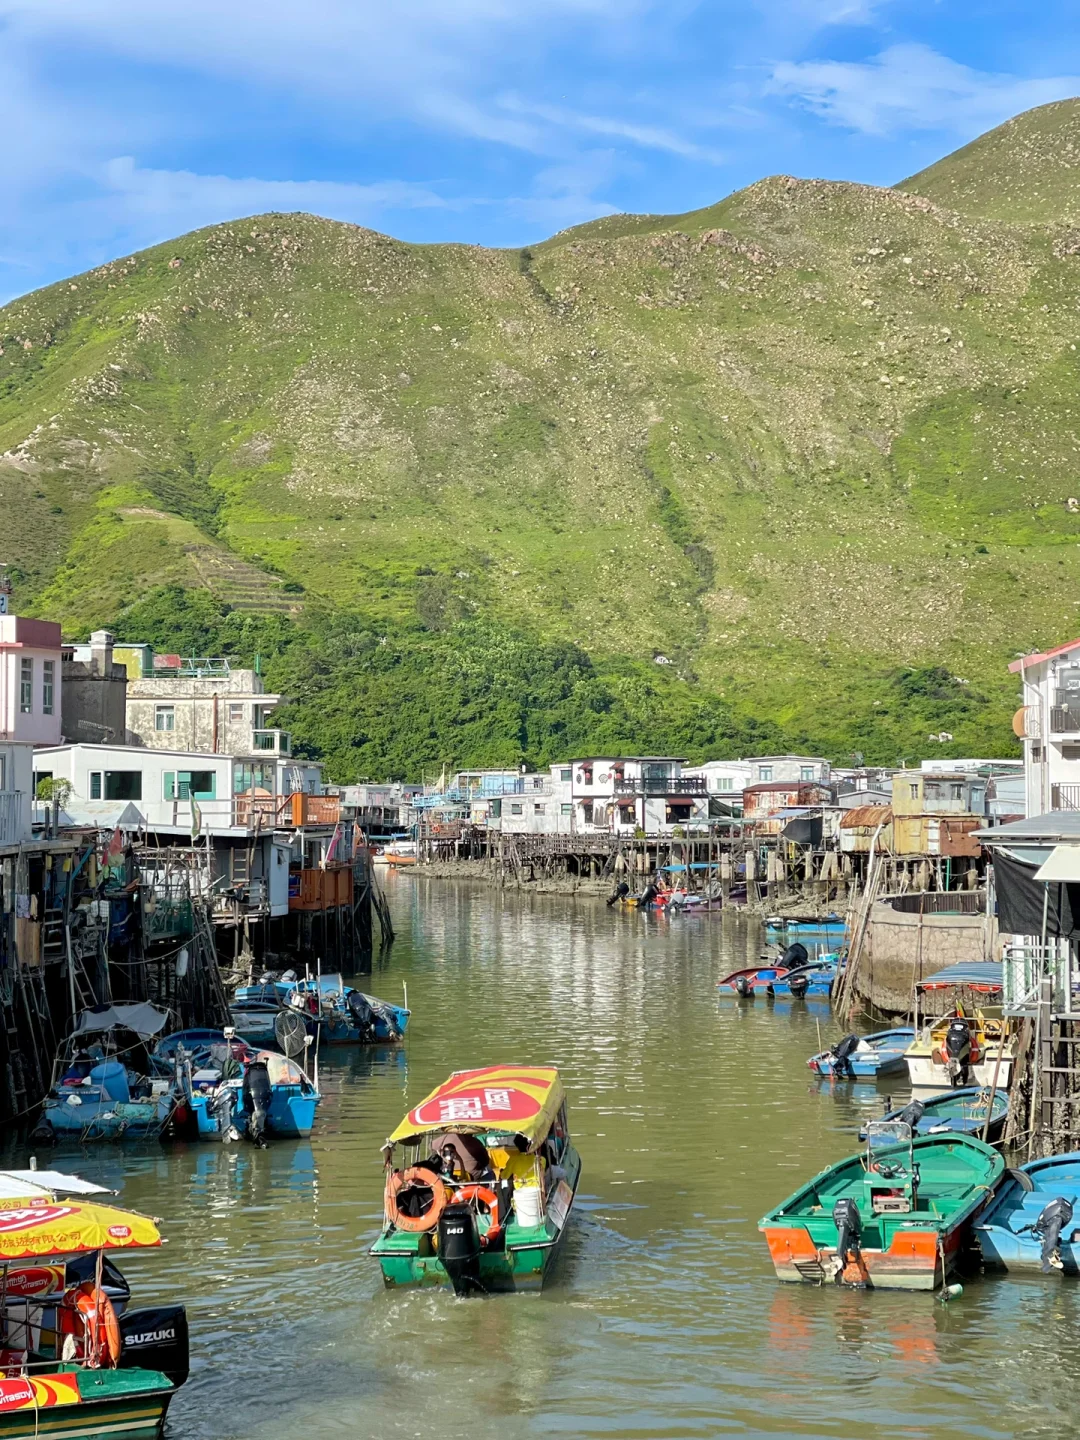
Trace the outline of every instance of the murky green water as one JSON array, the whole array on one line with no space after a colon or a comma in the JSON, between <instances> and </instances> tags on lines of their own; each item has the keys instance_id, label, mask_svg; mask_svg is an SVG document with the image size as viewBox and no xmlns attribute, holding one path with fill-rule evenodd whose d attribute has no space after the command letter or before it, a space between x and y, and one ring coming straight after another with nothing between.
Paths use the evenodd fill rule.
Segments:
<instances>
[{"instance_id":1,"label":"murky green water","mask_svg":"<svg viewBox=\"0 0 1080 1440\"><path fill-rule=\"evenodd\" d=\"M368 987L396 999L405 979L414 1016L405 1050L339 1051L321 1064L325 1098L312 1141L255 1151L245 1145L64 1151L57 1162L122 1189L124 1202L163 1217L168 1246L124 1261L136 1300L184 1299L191 1318L195 1367L170 1416L169 1440L354 1437L684 1437L763 1436L862 1437L1063 1437L1080 1433L1080 1286L1058 1280L976 1280L947 1308L927 1295L854 1293L777 1284L755 1222L804 1177L851 1150L859 1118L880 1112L881 1094L863 1085L836 1095L810 1077L804 1060L832 1030L827 1007L714 999L717 976L757 957L761 931L728 917L673 918L607 910L595 901L506 894L403 875L389 882L400 937L389 969ZM552 1283L542 1294L457 1302L451 1294L387 1294L366 1251L381 1222L381 1142L406 1109L453 1069L510 1060L559 1064L570 1095L572 1129L585 1166L569 1238Z\"/></svg>"}]
</instances>

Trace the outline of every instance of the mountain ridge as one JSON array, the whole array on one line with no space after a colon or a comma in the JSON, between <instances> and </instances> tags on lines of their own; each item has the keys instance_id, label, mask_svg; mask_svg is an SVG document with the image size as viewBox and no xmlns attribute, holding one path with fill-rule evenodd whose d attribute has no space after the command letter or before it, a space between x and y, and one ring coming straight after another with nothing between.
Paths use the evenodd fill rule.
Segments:
<instances>
[{"instance_id":1,"label":"mountain ridge","mask_svg":"<svg viewBox=\"0 0 1080 1440\"><path fill-rule=\"evenodd\" d=\"M409 245L373 231L301 214L259 216L197 231L36 292L0 309L0 506L22 517L16 563L19 604L61 619L72 634L106 622L123 629L151 591L207 589L218 607L292 619L350 613L387 635L451 633L483 619L547 645L575 644L613 674L651 676L664 661L689 696L730 708L733 727L759 719L828 753L914 754L932 730L954 733L942 753L1010 751L1008 658L1075 626L1080 518L1069 509L1077 447L1075 311L1080 294L1067 165L1059 164L1051 134L1072 135L1080 109L1063 101L997 130L894 189L776 175L683 216L606 216L521 250ZM968 196L974 169L980 206L995 183L987 155L1050 155L1045 182L1026 171L1013 220L946 207L940 195ZM1046 212L1053 191L1057 218L1028 220L1033 192ZM994 204L1008 210L1006 174Z\"/></svg>"}]
</instances>

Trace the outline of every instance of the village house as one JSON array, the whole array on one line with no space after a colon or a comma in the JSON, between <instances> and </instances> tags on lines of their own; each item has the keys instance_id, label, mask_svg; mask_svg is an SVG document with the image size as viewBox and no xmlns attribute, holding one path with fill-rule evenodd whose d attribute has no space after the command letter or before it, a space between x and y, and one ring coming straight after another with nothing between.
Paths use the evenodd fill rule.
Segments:
<instances>
[{"instance_id":1,"label":"village house","mask_svg":"<svg viewBox=\"0 0 1080 1440\"><path fill-rule=\"evenodd\" d=\"M1027 817L1063 810L1080 810L1080 638L1047 651L1025 656L1011 663L1009 670L1021 678L1023 704L1014 717L1013 730L1023 744Z\"/></svg>"},{"instance_id":2,"label":"village house","mask_svg":"<svg viewBox=\"0 0 1080 1440\"><path fill-rule=\"evenodd\" d=\"M592 833L633 834L640 829L645 835L671 834L675 828L702 825L708 823L709 801L704 778L684 774L682 760L670 757L608 757L581 758L550 766L551 792L557 833Z\"/></svg>"},{"instance_id":3,"label":"village house","mask_svg":"<svg viewBox=\"0 0 1080 1440\"><path fill-rule=\"evenodd\" d=\"M154 655L152 675L128 680L126 703L127 742L148 748L241 756L289 756L292 747L289 734L271 724L274 709L284 701L281 695L268 693L257 670L233 667L225 657L181 657L177 655Z\"/></svg>"},{"instance_id":4,"label":"village house","mask_svg":"<svg viewBox=\"0 0 1080 1440\"><path fill-rule=\"evenodd\" d=\"M974 834L985 822L987 780L981 776L963 771L908 771L896 772L893 778L891 803L892 819L892 853L898 857L921 856L978 857L982 848Z\"/></svg>"},{"instance_id":5,"label":"village house","mask_svg":"<svg viewBox=\"0 0 1080 1440\"><path fill-rule=\"evenodd\" d=\"M744 762L750 769L749 785L762 786L780 782L825 785L830 783L832 776L832 768L829 762L822 758L788 754L750 757Z\"/></svg>"},{"instance_id":6,"label":"village house","mask_svg":"<svg viewBox=\"0 0 1080 1440\"><path fill-rule=\"evenodd\" d=\"M115 660L113 635L107 629L92 633L89 645L64 645L62 653L62 738L69 742L124 743L126 739L126 699L128 680L128 668Z\"/></svg>"},{"instance_id":7,"label":"village house","mask_svg":"<svg viewBox=\"0 0 1080 1440\"><path fill-rule=\"evenodd\" d=\"M61 733L62 677L60 626L53 622L0 613L0 846L18 846L32 839L34 746L58 743Z\"/></svg>"}]
</instances>

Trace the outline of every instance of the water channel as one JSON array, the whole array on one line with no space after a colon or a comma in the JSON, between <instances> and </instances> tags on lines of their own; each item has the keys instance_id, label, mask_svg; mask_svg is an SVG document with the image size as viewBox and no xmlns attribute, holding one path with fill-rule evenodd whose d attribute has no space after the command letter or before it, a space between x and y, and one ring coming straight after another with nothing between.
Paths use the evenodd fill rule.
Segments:
<instances>
[{"instance_id":1,"label":"water channel","mask_svg":"<svg viewBox=\"0 0 1080 1440\"><path fill-rule=\"evenodd\" d=\"M113 1147L59 1152L55 1162L122 1190L122 1202L162 1218L167 1246L123 1262L137 1302L185 1300L192 1327L193 1375L170 1412L167 1440L371 1440L438 1435L445 1440L523 1440L527 1437L902 1437L906 1440L1068 1436L1080 1432L1080 1287L1065 1280L974 1279L948 1307L928 1295L850 1292L776 1283L757 1219L814 1171L855 1148L859 1119L879 1113L883 1093L864 1085L831 1090L808 1072L804 1058L837 1033L823 1004L716 1001L715 979L759 955L761 928L732 916L672 917L609 910L593 899L496 893L475 885L396 875L388 886L400 936L388 967L363 985L396 1000L406 982L413 1020L405 1048L323 1053L320 1074L326 1096L310 1143ZM584 1172L569 1238L552 1281L542 1294L457 1302L451 1293L386 1293L367 1249L381 1224L381 1143L404 1112L452 1070L503 1061L555 1062L562 1071Z\"/></svg>"}]
</instances>

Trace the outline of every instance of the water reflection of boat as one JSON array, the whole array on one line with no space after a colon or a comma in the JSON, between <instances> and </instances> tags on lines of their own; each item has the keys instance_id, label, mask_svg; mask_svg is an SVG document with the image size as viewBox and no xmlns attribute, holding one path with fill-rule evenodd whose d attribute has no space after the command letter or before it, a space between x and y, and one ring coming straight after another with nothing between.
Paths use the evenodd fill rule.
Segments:
<instances>
[{"instance_id":1,"label":"water reflection of boat","mask_svg":"<svg viewBox=\"0 0 1080 1440\"><path fill-rule=\"evenodd\" d=\"M172 1398L188 1376L188 1333L184 1306L175 1304L136 1309L118 1307L113 1298L118 1273L105 1253L161 1245L157 1225L142 1215L80 1196L101 1190L75 1177L30 1175L13 1186L4 1184L4 1224L0 1228L0 1263L5 1281L0 1294L0 1435L15 1440L52 1436L108 1436L123 1440L159 1436Z\"/></svg>"},{"instance_id":2,"label":"water reflection of boat","mask_svg":"<svg viewBox=\"0 0 1080 1440\"><path fill-rule=\"evenodd\" d=\"M1008 1097L1006 1093L981 1087L968 1087L947 1091L924 1099L916 1097L903 1107L891 1110L883 1118L887 1120L903 1120L918 1134L960 1132L986 1139L988 1143L995 1143L1000 1139L1008 1113ZM860 1139L866 1139L866 1126L860 1132Z\"/></svg>"},{"instance_id":3,"label":"water reflection of boat","mask_svg":"<svg viewBox=\"0 0 1080 1440\"><path fill-rule=\"evenodd\" d=\"M837 1041L835 1045L809 1058L806 1064L817 1074L840 1079L873 1078L903 1071L905 1067L905 1053L914 1037L914 1031L910 1026L866 1035L850 1034Z\"/></svg>"},{"instance_id":4,"label":"water reflection of boat","mask_svg":"<svg viewBox=\"0 0 1080 1440\"><path fill-rule=\"evenodd\" d=\"M1080 1153L1075 1152L1029 1162L1015 1172L1010 1171L998 1194L976 1225L975 1233L986 1265L1013 1271L1080 1274L1080 1227L1073 1226L1073 1215L1080 1193Z\"/></svg>"},{"instance_id":5,"label":"water reflection of boat","mask_svg":"<svg viewBox=\"0 0 1080 1440\"><path fill-rule=\"evenodd\" d=\"M839 941L845 936L846 928L844 920L839 916L834 914L821 917L810 916L770 917L765 920L766 936L773 943L789 943L794 940L821 939Z\"/></svg>"},{"instance_id":6,"label":"water reflection of boat","mask_svg":"<svg viewBox=\"0 0 1080 1440\"><path fill-rule=\"evenodd\" d=\"M995 1149L972 1137L958 1133L914 1137L907 1123L881 1120L867 1127L867 1148L820 1173L762 1219L759 1227L765 1235L778 1279L819 1283L827 1279L858 1288L936 1289L953 1267L974 1218L984 1209L1004 1175L1004 1160Z\"/></svg>"},{"instance_id":7,"label":"water reflection of boat","mask_svg":"<svg viewBox=\"0 0 1080 1440\"><path fill-rule=\"evenodd\" d=\"M580 1159L569 1137L565 1096L557 1070L550 1067L496 1067L455 1073L406 1116L386 1145L385 1228L372 1249L388 1287L450 1284L458 1295L541 1287L563 1239L581 1171ZM400 1144L406 1151L404 1166L393 1169L394 1150Z\"/></svg>"}]
</instances>

